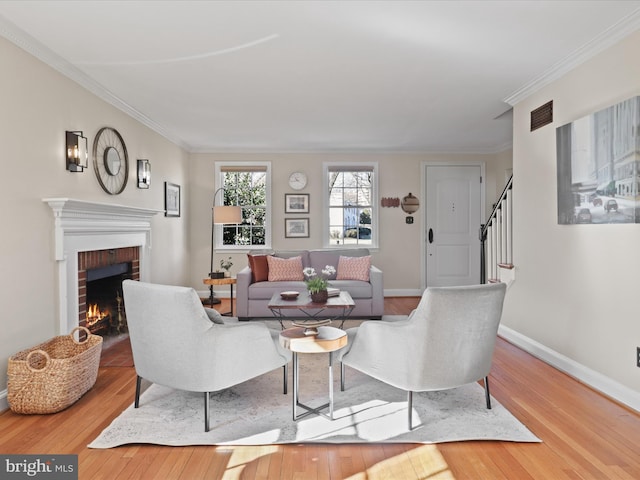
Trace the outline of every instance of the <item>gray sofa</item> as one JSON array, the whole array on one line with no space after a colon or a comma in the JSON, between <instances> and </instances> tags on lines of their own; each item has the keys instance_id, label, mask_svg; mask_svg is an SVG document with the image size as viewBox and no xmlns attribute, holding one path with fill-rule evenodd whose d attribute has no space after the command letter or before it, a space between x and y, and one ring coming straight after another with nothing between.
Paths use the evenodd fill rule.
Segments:
<instances>
[{"instance_id":1,"label":"gray sofa","mask_svg":"<svg viewBox=\"0 0 640 480\"><path fill-rule=\"evenodd\" d=\"M306 291L305 281L264 281L252 282L252 272L249 265L237 273L236 309L239 320L249 320L253 318L274 318L267 306L273 294L285 291ZM329 280L330 286L349 292L356 304L350 318L380 319L383 315L384 305L383 282L383 272L375 266L371 265L368 282L359 280ZM249 255L261 255L270 254L281 258L302 257L303 268L313 267L316 272L321 272L327 264L337 268L340 256L359 257L369 255L369 249L331 249L292 251L250 252ZM285 312L289 316L297 315L295 309Z\"/></svg>"}]
</instances>

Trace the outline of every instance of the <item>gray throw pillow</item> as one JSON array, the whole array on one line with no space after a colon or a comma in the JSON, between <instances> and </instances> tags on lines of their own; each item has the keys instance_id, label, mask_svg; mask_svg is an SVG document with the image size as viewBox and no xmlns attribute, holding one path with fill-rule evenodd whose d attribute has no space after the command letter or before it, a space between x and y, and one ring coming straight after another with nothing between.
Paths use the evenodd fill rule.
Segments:
<instances>
[{"instance_id":1,"label":"gray throw pillow","mask_svg":"<svg viewBox=\"0 0 640 480\"><path fill-rule=\"evenodd\" d=\"M204 308L206 313L209 318L213 323L220 324L224 324L224 321L222 315L216 310L211 308L205 307Z\"/></svg>"}]
</instances>

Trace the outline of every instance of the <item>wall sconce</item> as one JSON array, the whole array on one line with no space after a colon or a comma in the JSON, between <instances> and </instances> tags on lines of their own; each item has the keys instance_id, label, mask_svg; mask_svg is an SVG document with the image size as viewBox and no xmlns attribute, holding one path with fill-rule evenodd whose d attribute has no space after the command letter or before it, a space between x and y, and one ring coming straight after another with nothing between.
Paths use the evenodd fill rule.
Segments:
<instances>
[{"instance_id":1,"label":"wall sconce","mask_svg":"<svg viewBox=\"0 0 640 480\"><path fill-rule=\"evenodd\" d=\"M148 159L137 159L137 184L138 188L143 189L148 189L150 185L150 180L151 174L150 163Z\"/></svg>"},{"instance_id":2,"label":"wall sconce","mask_svg":"<svg viewBox=\"0 0 640 480\"><path fill-rule=\"evenodd\" d=\"M88 167L88 145L87 138L83 136L83 131L66 131L66 169L72 172L83 172L84 169Z\"/></svg>"},{"instance_id":3,"label":"wall sconce","mask_svg":"<svg viewBox=\"0 0 640 480\"><path fill-rule=\"evenodd\" d=\"M419 208L419 199L410 193L402 199L401 203L401 207L403 211L411 215L416 212Z\"/></svg>"}]
</instances>

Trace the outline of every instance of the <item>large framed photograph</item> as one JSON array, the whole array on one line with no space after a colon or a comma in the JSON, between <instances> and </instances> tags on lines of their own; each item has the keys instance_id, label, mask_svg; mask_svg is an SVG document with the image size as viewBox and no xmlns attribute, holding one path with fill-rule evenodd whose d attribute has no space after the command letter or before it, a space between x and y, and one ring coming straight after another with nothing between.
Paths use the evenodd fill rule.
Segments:
<instances>
[{"instance_id":1,"label":"large framed photograph","mask_svg":"<svg viewBox=\"0 0 640 480\"><path fill-rule=\"evenodd\" d=\"M286 218L285 221L285 238L309 238L309 218Z\"/></svg>"},{"instance_id":2,"label":"large framed photograph","mask_svg":"<svg viewBox=\"0 0 640 480\"><path fill-rule=\"evenodd\" d=\"M309 194L285 194L285 213L309 213Z\"/></svg>"},{"instance_id":3,"label":"large framed photograph","mask_svg":"<svg viewBox=\"0 0 640 480\"><path fill-rule=\"evenodd\" d=\"M180 217L180 186L169 182L165 182L165 216L170 217Z\"/></svg>"},{"instance_id":4,"label":"large framed photograph","mask_svg":"<svg viewBox=\"0 0 640 480\"><path fill-rule=\"evenodd\" d=\"M637 179L638 147L640 140L640 130L637 125L640 114L640 97L639 95L556 128L557 176L557 214L558 224L605 224L640 223L640 198Z\"/></svg>"}]
</instances>

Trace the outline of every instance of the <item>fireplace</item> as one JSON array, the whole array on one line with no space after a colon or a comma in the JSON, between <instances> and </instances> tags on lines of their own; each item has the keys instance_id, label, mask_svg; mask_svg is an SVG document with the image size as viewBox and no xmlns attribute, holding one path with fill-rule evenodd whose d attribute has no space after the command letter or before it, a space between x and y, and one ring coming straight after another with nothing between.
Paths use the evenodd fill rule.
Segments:
<instances>
[{"instance_id":1,"label":"fireplace","mask_svg":"<svg viewBox=\"0 0 640 480\"><path fill-rule=\"evenodd\" d=\"M139 247L119 248L78 253L78 285L79 325L87 327L94 334L105 336L126 333L126 315L122 301L122 281L126 279L140 280L139 261Z\"/></svg>"},{"instance_id":2,"label":"fireplace","mask_svg":"<svg viewBox=\"0 0 640 480\"><path fill-rule=\"evenodd\" d=\"M78 325L86 325L87 315L87 272L124 263L132 279L150 282L151 229L152 217L161 212L160 210L84 201L65 198L49 198L42 200L52 208L55 223L53 231L54 245L54 256L57 265L58 291L58 309L57 320L59 333L65 335ZM117 315L117 299L115 312Z\"/></svg>"}]
</instances>

